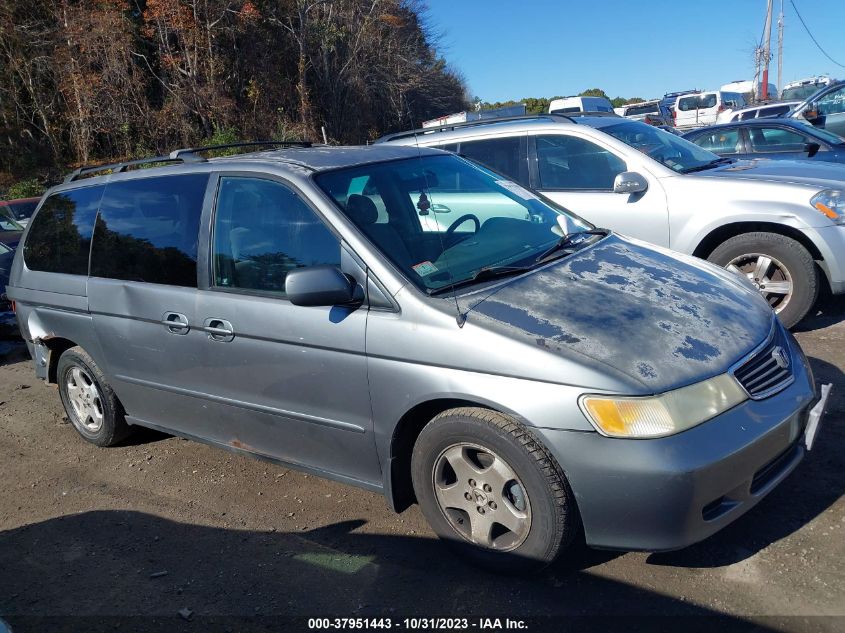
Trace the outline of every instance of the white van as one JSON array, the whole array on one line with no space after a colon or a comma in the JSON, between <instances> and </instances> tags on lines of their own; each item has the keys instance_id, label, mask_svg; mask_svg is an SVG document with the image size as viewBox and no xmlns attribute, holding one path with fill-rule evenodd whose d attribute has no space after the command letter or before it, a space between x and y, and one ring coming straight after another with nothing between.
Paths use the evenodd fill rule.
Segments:
<instances>
[{"instance_id":1,"label":"white van","mask_svg":"<svg viewBox=\"0 0 845 633\"><path fill-rule=\"evenodd\" d=\"M606 112L610 113L614 111L611 102L607 99L603 97L578 96L553 99L549 105L549 113L558 113L562 114L582 112Z\"/></svg>"},{"instance_id":2,"label":"white van","mask_svg":"<svg viewBox=\"0 0 845 633\"><path fill-rule=\"evenodd\" d=\"M741 93L720 91L709 91L700 93L683 95L676 98L675 107L675 126L679 128L703 126L716 123L719 114L728 110L737 110L746 106L745 98Z\"/></svg>"}]
</instances>

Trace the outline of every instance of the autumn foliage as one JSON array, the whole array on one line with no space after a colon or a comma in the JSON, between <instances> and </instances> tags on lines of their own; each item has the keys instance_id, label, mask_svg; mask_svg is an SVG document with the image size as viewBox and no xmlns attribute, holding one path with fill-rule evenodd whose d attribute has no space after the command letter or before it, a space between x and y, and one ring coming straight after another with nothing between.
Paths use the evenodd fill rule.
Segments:
<instances>
[{"instance_id":1,"label":"autumn foliage","mask_svg":"<svg viewBox=\"0 0 845 633\"><path fill-rule=\"evenodd\" d=\"M418 125L422 120L466 107L463 82L436 53L434 41L421 16L423 7L409 0L6 0L0 3L0 171L22 174L46 165L60 166L161 153L223 134L245 139L302 137L321 141L323 128L331 142L361 143L386 132Z\"/></svg>"}]
</instances>

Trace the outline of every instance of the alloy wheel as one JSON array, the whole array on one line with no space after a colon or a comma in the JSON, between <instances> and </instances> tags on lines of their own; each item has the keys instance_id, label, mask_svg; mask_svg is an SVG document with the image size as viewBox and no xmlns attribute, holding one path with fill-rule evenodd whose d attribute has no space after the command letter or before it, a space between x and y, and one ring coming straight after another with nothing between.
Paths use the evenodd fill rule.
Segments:
<instances>
[{"instance_id":1,"label":"alloy wheel","mask_svg":"<svg viewBox=\"0 0 845 633\"><path fill-rule=\"evenodd\" d=\"M748 278L761 293L775 311L780 312L788 305L793 293L793 281L789 270L777 259L769 255L758 253L742 254L732 259L725 267L730 271Z\"/></svg>"},{"instance_id":2,"label":"alloy wheel","mask_svg":"<svg viewBox=\"0 0 845 633\"><path fill-rule=\"evenodd\" d=\"M78 366L74 366L66 374L65 384L67 396L79 424L85 430L91 433L96 433L102 427L104 411L102 397L96 383L91 377L86 370Z\"/></svg>"},{"instance_id":3,"label":"alloy wheel","mask_svg":"<svg viewBox=\"0 0 845 633\"><path fill-rule=\"evenodd\" d=\"M470 443L458 443L446 448L435 461L432 473L432 481L438 505L451 527L463 538L479 546L500 551L508 551L519 547L527 537L531 526L531 507L525 488L513 469L506 461L489 449Z\"/></svg>"}]
</instances>

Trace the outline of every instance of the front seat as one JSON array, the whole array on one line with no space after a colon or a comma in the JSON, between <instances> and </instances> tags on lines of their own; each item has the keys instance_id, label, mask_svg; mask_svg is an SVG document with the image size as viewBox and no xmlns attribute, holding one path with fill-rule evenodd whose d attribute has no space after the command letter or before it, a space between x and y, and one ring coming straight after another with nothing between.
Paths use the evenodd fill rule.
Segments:
<instances>
[{"instance_id":1,"label":"front seat","mask_svg":"<svg viewBox=\"0 0 845 633\"><path fill-rule=\"evenodd\" d=\"M368 197L358 194L350 194L347 199L346 208L348 217L358 226L360 230L378 246L393 262L406 270L416 263L399 233L388 223L377 223L378 217L378 210L374 202Z\"/></svg>"}]
</instances>

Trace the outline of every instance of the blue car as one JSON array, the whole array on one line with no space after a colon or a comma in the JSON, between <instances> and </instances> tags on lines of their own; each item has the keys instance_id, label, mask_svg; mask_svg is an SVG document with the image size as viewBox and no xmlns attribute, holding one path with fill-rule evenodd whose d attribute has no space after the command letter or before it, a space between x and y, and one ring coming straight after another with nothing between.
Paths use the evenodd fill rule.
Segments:
<instances>
[{"instance_id":1,"label":"blue car","mask_svg":"<svg viewBox=\"0 0 845 633\"><path fill-rule=\"evenodd\" d=\"M830 132L793 119L781 118L766 118L709 126L693 130L682 136L688 140L719 155L737 158L806 159L841 163L845 163L845 139Z\"/></svg>"}]
</instances>

